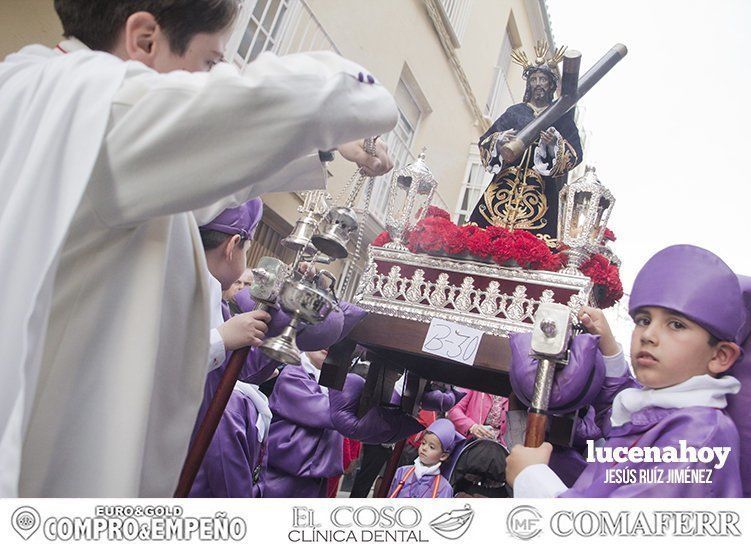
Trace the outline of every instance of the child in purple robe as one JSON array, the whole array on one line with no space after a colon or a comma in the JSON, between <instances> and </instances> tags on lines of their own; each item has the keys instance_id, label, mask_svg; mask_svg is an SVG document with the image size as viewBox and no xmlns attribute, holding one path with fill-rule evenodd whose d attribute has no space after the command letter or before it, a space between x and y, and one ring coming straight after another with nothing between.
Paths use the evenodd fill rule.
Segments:
<instances>
[{"instance_id":1,"label":"child in purple robe","mask_svg":"<svg viewBox=\"0 0 751 544\"><path fill-rule=\"evenodd\" d=\"M326 350L302 353L301 366L287 366L280 373L270 399L270 405L273 415L270 431L268 453L261 478L260 487L264 497L326 497L327 479L343 474L343 436L336 430L330 414L329 393L327 388L318 384L321 368L327 354Z\"/></svg>"},{"instance_id":2,"label":"child in purple robe","mask_svg":"<svg viewBox=\"0 0 751 544\"><path fill-rule=\"evenodd\" d=\"M441 475L440 468L442 462L447 460L456 443L463 438L457 433L453 423L449 419L441 418L432 423L424 433L418 451L418 455L412 466L406 465L398 468L395 474L388 494L389 498L453 498L453 491L448 481Z\"/></svg>"},{"instance_id":3,"label":"child in purple robe","mask_svg":"<svg viewBox=\"0 0 751 544\"><path fill-rule=\"evenodd\" d=\"M569 490L547 466L552 446L545 444L539 448L515 447L507 460L507 478L517 498L550 497L741 497L743 492L740 468L741 446L737 425L743 426L740 419L733 420L726 410L728 398L740 392L741 382L728 373L742 354L739 346L748 330L744 325L751 315L744 306L739 280L729 267L715 255L698 247L683 245L666 248L651 258L637 275L629 302L629 311L635 323L631 344L631 362L638 384L630 378L624 356L608 358L608 365L620 366L621 388L613 400L610 417L603 430L607 440L601 449L591 444L588 466ZM614 339L602 312L590 308L582 322L592 334L601 334L601 345L612 345Z\"/></svg>"},{"instance_id":4,"label":"child in purple robe","mask_svg":"<svg viewBox=\"0 0 751 544\"><path fill-rule=\"evenodd\" d=\"M221 291L240 277L245 269L248 244L262 215L262 203L260 199L254 199L238 207L226 209L210 223L200 228L212 282L212 319L210 367L204 390L204 397L197 420L197 426L202 421L228 363L231 351L248 345L257 346L265 334L275 335L288 323L288 317L273 309L273 317L266 312L255 311L255 303L250 299L247 289L237 294L236 300L240 314L230 317L227 305L221 299ZM222 497L243 498L260 496L258 480L266 447L271 417L268 399L257 386L270 378L275 371L277 363L252 346L222 416L190 492L190 497ZM361 315L352 307L343 302L342 313L330 316L323 323L300 332L298 343L318 346L336 341L341 334L345 317L356 322Z\"/></svg>"}]
</instances>

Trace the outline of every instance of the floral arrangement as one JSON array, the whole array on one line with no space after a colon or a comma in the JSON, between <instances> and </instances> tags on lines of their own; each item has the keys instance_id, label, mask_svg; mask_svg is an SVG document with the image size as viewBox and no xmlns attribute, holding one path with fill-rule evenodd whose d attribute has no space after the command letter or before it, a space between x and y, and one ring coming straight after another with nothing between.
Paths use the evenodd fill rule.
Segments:
<instances>
[{"instance_id":1,"label":"floral arrangement","mask_svg":"<svg viewBox=\"0 0 751 544\"><path fill-rule=\"evenodd\" d=\"M582 265L580 269L585 275L591 278L594 284L594 296L600 308L607 308L612 306L621 299L624 293L618 267L613 264L605 257L599 254L594 254L591 258Z\"/></svg>"},{"instance_id":2,"label":"floral arrangement","mask_svg":"<svg viewBox=\"0 0 751 544\"><path fill-rule=\"evenodd\" d=\"M551 251L547 244L526 230L511 231L501 227L491 226L484 228L473 225L458 226L451 221L448 212L431 205L421 220L405 233L405 244L411 252L481 260L496 263L502 266L518 266L526 269L558 271L566 264L565 254ZM592 279L595 285L594 294L599 306L605 308L612 306L624 295L618 268L602 255L596 254L581 266L581 271ZM387 231L382 231L371 244L379 248L392 240ZM611 230L607 239L616 239Z\"/></svg>"}]
</instances>

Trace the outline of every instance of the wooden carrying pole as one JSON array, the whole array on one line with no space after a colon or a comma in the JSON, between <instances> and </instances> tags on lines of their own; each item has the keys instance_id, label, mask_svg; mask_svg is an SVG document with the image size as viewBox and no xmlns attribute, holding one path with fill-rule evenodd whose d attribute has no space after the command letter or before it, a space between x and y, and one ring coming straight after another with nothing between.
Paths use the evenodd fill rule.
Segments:
<instances>
[{"instance_id":1,"label":"wooden carrying pole","mask_svg":"<svg viewBox=\"0 0 751 544\"><path fill-rule=\"evenodd\" d=\"M567 52L564 56L563 64L562 95L538 117L521 130L513 139L501 147L500 152L504 161L508 163L517 159L539 135L541 131L546 130L569 110L608 72L627 54L627 48L622 44L617 44L580 78L576 86L571 82L572 74L578 74L580 59L580 54L575 51Z\"/></svg>"},{"instance_id":2,"label":"wooden carrying pole","mask_svg":"<svg viewBox=\"0 0 751 544\"><path fill-rule=\"evenodd\" d=\"M181 473L177 488L174 494L174 498L186 498L189 493L225 409L249 352L249 346L234 351L231 356L207 411L199 427L194 440L190 446Z\"/></svg>"}]
</instances>

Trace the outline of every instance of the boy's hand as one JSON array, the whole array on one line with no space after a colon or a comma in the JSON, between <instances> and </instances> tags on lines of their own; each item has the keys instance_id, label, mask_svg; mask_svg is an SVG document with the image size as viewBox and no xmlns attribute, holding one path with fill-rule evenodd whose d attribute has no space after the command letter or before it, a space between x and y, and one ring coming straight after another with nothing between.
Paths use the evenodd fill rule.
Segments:
<instances>
[{"instance_id":1,"label":"boy's hand","mask_svg":"<svg viewBox=\"0 0 751 544\"><path fill-rule=\"evenodd\" d=\"M270 321L271 317L267 312L255 310L250 312L236 315L218 327L217 329L222 338L225 346L225 350L231 351L248 346L256 347L260 345L268 329L267 323Z\"/></svg>"},{"instance_id":2,"label":"boy's hand","mask_svg":"<svg viewBox=\"0 0 751 544\"><path fill-rule=\"evenodd\" d=\"M545 442L538 448L531 448L520 445L514 446L506 460L506 482L512 487L517 476L527 467L538 464L548 464L552 451L552 444Z\"/></svg>"},{"instance_id":3,"label":"boy's hand","mask_svg":"<svg viewBox=\"0 0 751 544\"><path fill-rule=\"evenodd\" d=\"M388 153L388 146L380 139L375 140L375 156L368 154L364 148L364 141L360 140L340 145L337 149L343 158L355 163L362 168L364 173L370 177L375 177L388 173L393 167L393 162Z\"/></svg>"},{"instance_id":4,"label":"boy's hand","mask_svg":"<svg viewBox=\"0 0 751 544\"><path fill-rule=\"evenodd\" d=\"M495 434L482 425L477 424L473 424L469 429L469 433L478 438L482 438L495 439Z\"/></svg>"},{"instance_id":5,"label":"boy's hand","mask_svg":"<svg viewBox=\"0 0 751 544\"><path fill-rule=\"evenodd\" d=\"M584 306L578 313L578 317L582 324L590 334L596 335L600 336L599 342L600 350L604 356L611 356L616 355L622 350L616 341L605 316L602 310L592 307Z\"/></svg>"}]
</instances>

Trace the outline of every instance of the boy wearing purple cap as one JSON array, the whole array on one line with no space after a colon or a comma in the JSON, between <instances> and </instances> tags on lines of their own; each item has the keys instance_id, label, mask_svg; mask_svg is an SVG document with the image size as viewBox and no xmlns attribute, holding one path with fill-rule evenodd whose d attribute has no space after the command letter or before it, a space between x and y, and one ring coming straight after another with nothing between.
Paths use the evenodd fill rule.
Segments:
<instances>
[{"instance_id":1,"label":"boy wearing purple cap","mask_svg":"<svg viewBox=\"0 0 751 544\"><path fill-rule=\"evenodd\" d=\"M746 318L738 277L715 255L699 247L683 245L666 248L652 257L637 275L630 299L629 310L635 324L631 345L632 368L641 387L626 387L630 381L624 357L609 362L620 365L624 389L614 397L609 424L605 426L606 444L601 447L588 446L588 466L569 490L547 466L551 449L550 443L538 448L515 447L507 460L507 477L516 497L742 497L739 463L741 457L739 434L736 424L726 410L729 398L741 389L740 381L727 373L742 354L738 344ZM612 334L600 311L591 310L583 322L592 332L602 334L601 345L613 345Z\"/></svg>"},{"instance_id":2,"label":"boy wearing purple cap","mask_svg":"<svg viewBox=\"0 0 751 544\"><path fill-rule=\"evenodd\" d=\"M246 265L248 251L254 231L262 216L263 204L260 198L255 198L240 206L226 209L210 222L200 227L201 237L205 252L207 265L210 273L211 305L210 370L218 367L225 359L226 352L248 346L258 346L267 332L270 315L266 312L253 311L230 317L229 307L222 299L222 292L230 287L242 275Z\"/></svg>"},{"instance_id":3,"label":"boy wearing purple cap","mask_svg":"<svg viewBox=\"0 0 751 544\"><path fill-rule=\"evenodd\" d=\"M424 433L418 451L418 455L412 466L403 466L398 468L395 474L388 494L389 498L453 498L453 491L448 481L440 474L440 466L443 461L447 460L455 445L462 437L458 435L452 422L444 417L433 422Z\"/></svg>"},{"instance_id":4,"label":"boy wearing purple cap","mask_svg":"<svg viewBox=\"0 0 751 544\"><path fill-rule=\"evenodd\" d=\"M227 305L221 298L222 290L239 278L245 268L247 253L254 231L262 216L262 200L256 198L238 207L226 209L210 222L200 227L201 238L205 249L207 266L211 275L211 325L209 371L204 390L204 398L197 420L197 426L204 416L223 374L229 353L242 347L259 345L267 331L271 316L266 312L255 310L230 317ZM255 383L237 381L190 492L190 497L218 497L249 498L257 496L257 482L271 418L268 400ZM251 375L259 383L274 371L275 363L253 349L249 353L241 376Z\"/></svg>"}]
</instances>

